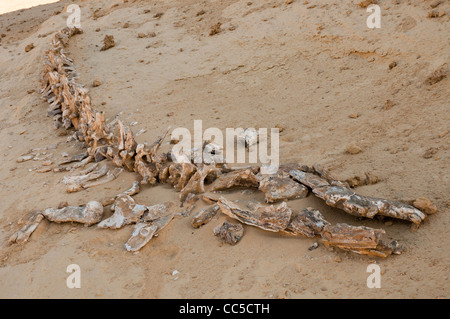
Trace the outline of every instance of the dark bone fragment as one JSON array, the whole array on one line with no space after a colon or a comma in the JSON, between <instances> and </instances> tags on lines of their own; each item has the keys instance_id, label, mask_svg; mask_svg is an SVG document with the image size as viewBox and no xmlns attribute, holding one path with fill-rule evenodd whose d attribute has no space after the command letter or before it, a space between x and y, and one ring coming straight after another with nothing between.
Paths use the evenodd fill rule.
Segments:
<instances>
[{"instance_id":1,"label":"dark bone fragment","mask_svg":"<svg viewBox=\"0 0 450 319\"><path fill-rule=\"evenodd\" d=\"M218 203L222 212L228 216L246 224L258 227L265 230L276 232L283 230L287 227L291 219L292 211L287 205L285 201L276 207L272 205L268 206L264 206L260 205L251 210L244 210L240 208L232 202L222 197L221 197Z\"/></svg>"},{"instance_id":2,"label":"dark bone fragment","mask_svg":"<svg viewBox=\"0 0 450 319\"><path fill-rule=\"evenodd\" d=\"M233 224L226 221L223 224L216 227L213 230L214 235L217 236L220 241L231 245L234 245L240 241L243 236L244 232L244 227L240 224Z\"/></svg>"},{"instance_id":3,"label":"dark bone fragment","mask_svg":"<svg viewBox=\"0 0 450 319\"><path fill-rule=\"evenodd\" d=\"M212 220L212 218L216 215L220 208L218 204L215 204L211 206L200 211L194 215L191 223L194 228L198 228Z\"/></svg>"}]
</instances>

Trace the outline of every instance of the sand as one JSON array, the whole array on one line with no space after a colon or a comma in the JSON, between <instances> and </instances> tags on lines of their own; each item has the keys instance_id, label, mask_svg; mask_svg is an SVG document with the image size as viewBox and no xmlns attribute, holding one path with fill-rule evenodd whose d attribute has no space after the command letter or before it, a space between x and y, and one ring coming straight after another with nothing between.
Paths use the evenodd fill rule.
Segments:
<instances>
[{"instance_id":1,"label":"sand","mask_svg":"<svg viewBox=\"0 0 450 319\"><path fill-rule=\"evenodd\" d=\"M119 230L107 230L70 224L54 224L44 220L26 245L8 245L8 238L20 227L18 221L32 211L56 206L63 200L74 206L114 195L130 187L137 175L126 172L110 183L81 192L68 194L61 180L67 173L37 173L44 160L60 161L64 152L74 155L83 151L81 143L66 143L67 131L53 129L52 119L46 116L47 105L39 96L43 57L52 35L65 26L68 14L63 11L66 1L0 15L1 44L0 49L0 146L2 162L0 169L1 198L0 223L0 298L450 298L449 206L450 174L449 80L447 75L437 81L429 78L436 70L448 75L449 49L449 4L444 2L432 10L429 1L380 1L382 24L380 30L366 27L367 12L354 1L269 1L97 1L74 1L81 6L81 22L84 33L74 37L66 50L76 65L80 80L89 90L95 109L104 111L110 120L117 115L136 132L143 128L147 131L136 138L138 142L152 142L170 126L192 129L194 120L202 120L204 128L281 127L280 156L282 162L321 163L342 180L371 173L378 177L379 183L357 187L358 193L395 200L411 201L422 196L430 199L439 209L416 230L407 222L387 219L361 220L329 207L313 196L287 203L294 209L313 207L320 210L328 221L386 229L386 239L396 239L407 248L403 254L385 259L371 258L324 247L308 250L318 239L290 238L244 225L244 238L235 246L221 245L212 230L228 218L221 214L199 229L192 228L189 218L177 218L137 254L127 252L124 245L133 231L132 225ZM177 199L178 193L167 186L145 187L135 198L138 203L149 205ZM66 267L75 263L81 268L81 289L68 289ZM367 266L375 262L381 267L381 289L367 287ZM32 148L45 147L57 143L57 148L40 152L39 159L17 164L16 159ZM115 47L100 51L105 35L114 35ZM264 200L261 192L244 196L238 191L231 196ZM428 13L433 10L447 14L429 19ZM24 49L32 43L34 47L27 53ZM102 85L93 86L94 80L99 80ZM358 152L346 152L356 146Z\"/></svg>"}]
</instances>

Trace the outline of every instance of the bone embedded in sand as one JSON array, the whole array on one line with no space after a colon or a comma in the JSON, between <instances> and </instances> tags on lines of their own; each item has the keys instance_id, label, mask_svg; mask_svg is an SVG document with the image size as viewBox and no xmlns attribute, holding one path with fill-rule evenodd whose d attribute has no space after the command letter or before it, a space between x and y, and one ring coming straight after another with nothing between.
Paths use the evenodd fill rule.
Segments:
<instances>
[{"instance_id":1,"label":"bone embedded in sand","mask_svg":"<svg viewBox=\"0 0 450 319\"><path fill-rule=\"evenodd\" d=\"M261 179L259 184L259 188L265 195L265 199L266 203L271 203L282 200L289 200L294 199L305 198L308 194L308 188L305 186L294 181L290 177L270 176L266 176Z\"/></svg>"},{"instance_id":2,"label":"bone embedded in sand","mask_svg":"<svg viewBox=\"0 0 450 319\"><path fill-rule=\"evenodd\" d=\"M76 207L67 206L60 209L48 208L43 211L42 215L47 219L52 222L60 223L67 222L75 222L84 224L87 226L89 226L100 222L103 216L103 205L99 202L95 201L91 201L86 204L86 206Z\"/></svg>"},{"instance_id":3,"label":"bone embedded in sand","mask_svg":"<svg viewBox=\"0 0 450 319\"><path fill-rule=\"evenodd\" d=\"M133 198L128 195L119 195L114 204L114 214L110 217L100 222L98 225L99 228L103 228L118 229L126 225L139 222L142 216L146 210L146 206L142 205L136 204Z\"/></svg>"},{"instance_id":4,"label":"bone embedded in sand","mask_svg":"<svg viewBox=\"0 0 450 319\"><path fill-rule=\"evenodd\" d=\"M194 228L198 228L206 224L210 221L211 221L213 217L217 215L217 213L220 209L220 207L218 204L214 204L207 208L201 210L193 216L191 223Z\"/></svg>"},{"instance_id":5,"label":"bone embedded in sand","mask_svg":"<svg viewBox=\"0 0 450 319\"><path fill-rule=\"evenodd\" d=\"M259 188L259 181L253 172L249 169L243 169L245 170L234 171L227 174L221 175L212 185L212 191L217 191L228 190L234 188Z\"/></svg>"},{"instance_id":6,"label":"bone embedded in sand","mask_svg":"<svg viewBox=\"0 0 450 319\"><path fill-rule=\"evenodd\" d=\"M24 226L18 231L12 235L9 239L9 243L15 243L22 244L28 241L33 232L36 230L39 224L42 220L45 217L40 213L42 212L34 212L30 217Z\"/></svg>"},{"instance_id":7,"label":"bone embedded in sand","mask_svg":"<svg viewBox=\"0 0 450 319\"><path fill-rule=\"evenodd\" d=\"M242 225L240 224L234 224L230 223L226 220L223 224L218 226L213 229L213 234L218 237L220 241L228 244L233 245L237 244L241 239L242 238L244 233L244 229Z\"/></svg>"},{"instance_id":8,"label":"bone embedded in sand","mask_svg":"<svg viewBox=\"0 0 450 319\"><path fill-rule=\"evenodd\" d=\"M268 231L277 232L286 229L291 219L292 211L285 202L275 207L274 205L267 206L259 205L251 210L246 210L242 209L234 203L222 197L218 202L222 213L243 223L261 228Z\"/></svg>"}]
</instances>

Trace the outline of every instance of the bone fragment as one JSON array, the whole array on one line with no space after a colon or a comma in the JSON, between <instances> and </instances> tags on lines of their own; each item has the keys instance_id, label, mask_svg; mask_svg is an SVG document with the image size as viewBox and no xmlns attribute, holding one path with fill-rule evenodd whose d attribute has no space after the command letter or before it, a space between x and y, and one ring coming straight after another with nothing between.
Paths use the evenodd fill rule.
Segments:
<instances>
[{"instance_id":1,"label":"bone fragment","mask_svg":"<svg viewBox=\"0 0 450 319\"><path fill-rule=\"evenodd\" d=\"M48 208L43 211L42 215L50 221L58 223L69 222L75 222L84 224L87 226L89 226L100 222L103 216L103 206L100 202L94 201L89 201L86 206L78 207L74 207L68 206L60 209Z\"/></svg>"},{"instance_id":2,"label":"bone fragment","mask_svg":"<svg viewBox=\"0 0 450 319\"><path fill-rule=\"evenodd\" d=\"M131 196L127 195L119 195L114 204L114 214L110 217L100 222L98 225L99 228L103 228L118 229L126 225L139 222L142 216L146 210L146 206L142 205L136 204L134 200Z\"/></svg>"},{"instance_id":3,"label":"bone fragment","mask_svg":"<svg viewBox=\"0 0 450 319\"><path fill-rule=\"evenodd\" d=\"M30 217L24 226L18 231L11 236L9 240L9 243L16 243L21 244L26 243L31 235L36 229L44 217L40 212L34 212Z\"/></svg>"},{"instance_id":4,"label":"bone fragment","mask_svg":"<svg viewBox=\"0 0 450 319\"><path fill-rule=\"evenodd\" d=\"M272 205L268 206L264 206L260 205L251 210L244 210L242 209L232 202L222 197L221 197L217 204L220 206L221 212L232 218L236 219L241 222L250 225L255 226L268 231L277 232L285 229L289 224L292 214L292 210L287 205L285 201L276 207Z\"/></svg>"},{"instance_id":5,"label":"bone fragment","mask_svg":"<svg viewBox=\"0 0 450 319\"><path fill-rule=\"evenodd\" d=\"M217 203L207 208L203 209L194 215L191 223L194 228L198 228L212 220L212 219L217 213L220 209L220 207Z\"/></svg>"},{"instance_id":6,"label":"bone fragment","mask_svg":"<svg viewBox=\"0 0 450 319\"><path fill-rule=\"evenodd\" d=\"M223 224L216 227L213 230L214 235L217 236L220 241L232 245L234 245L240 241L243 236L244 232L244 227L240 224L233 224L226 221Z\"/></svg>"}]
</instances>

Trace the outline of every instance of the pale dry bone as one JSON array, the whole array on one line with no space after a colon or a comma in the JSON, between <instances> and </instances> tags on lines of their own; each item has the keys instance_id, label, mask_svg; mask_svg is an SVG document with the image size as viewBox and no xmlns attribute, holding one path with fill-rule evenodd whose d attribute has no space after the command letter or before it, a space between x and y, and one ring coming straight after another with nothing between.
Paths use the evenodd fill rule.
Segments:
<instances>
[{"instance_id":1,"label":"pale dry bone","mask_svg":"<svg viewBox=\"0 0 450 319\"><path fill-rule=\"evenodd\" d=\"M86 203L86 206L76 207L67 206L60 209L48 208L41 212L36 212L32 214L24 226L17 232L12 235L9 240L10 243L25 243L36 229L41 221L45 218L52 222L60 223L67 222L72 222L81 223L89 226L100 222L103 216L103 206L100 202L93 201Z\"/></svg>"},{"instance_id":2,"label":"pale dry bone","mask_svg":"<svg viewBox=\"0 0 450 319\"><path fill-rule=\"evenodd\" d=\"M24 226L18 231L12 235L9 239L9 243L15 243L22 244L28 241L28 240L31 235L36 229L44 217L41 213L42 212L34 212L30 217Z\"/></svg>"},{"instance_id":3,"label":"pale dry bone","mask_svg":"<svg viewBox=\"0 0 450 319\"><path fill-rule=\"evenodd\" d=\"M232 245L236 244L240 241L244 234L244 229L242 225L240 224L234 224L230 223L226 220L223 224L218 226L213 229L213 234L218 237L218 239L222 242Z\"/></svg>"},{"instance_id":4,"label":"pale dry bone","mask_svg":"<svg viewBox=\"0 0 450 319\"><path fill-rule=\"evenodd\" d=\"M147 210L146 206L135 203L134 199L128 195L124 194L118 196L114 204L114 214L110 217L100 222L98 225L99 228L103 228L118 229L126 225L139 222L142 216Z\"/></svg>"},{"instance_id":5,"label":"pale dry bone","mask_svg":"<svg viewBox=\"0 0 450 319\"><path fill-rule=\"evenodd\" d=\"M207 208L201 210L193 216L191 223L194 228L198 228L206 224L210 221L211 221L214 216L217 215L218 211L220 210L220 206L217 204L213 204L215 205L212 205Z\"/></svg>"},{"instance_id":6,"label":"pale dry bone","mask_svg":"<svg viewBox=\"0 0 450 319\"><path fill-rule=\"evenodd\" d=\"M304 172L297 170L291 170L290 175L297 181L311 188L316 196L324 200L327 205L341 209L350 214L362 217L372 218L376 215L386 216L410 221L416 224L420 224L425 219L426 215L412 206L403 203L372 197L359 195L350 189L342 186L335 186L331 185L325 180L313 174Z\"/></svg>"},{"instance_id":7,"label":"pale dry bone","mask_svg":"<svg viewBox=\"0 0 450 319\"><path fill-rule=\"evenodd\" d=\"M79 175L67 176L63 178L63 182L66 186L66 192L75 192L112 181L124 170L117 168L111 171L105 166L101 167L100 169L96 169L96 167L94 164L94 169L90 168L86 171ZM104 176L106 178L99 179Z\"/></svg>"},{"instance_id":8,"label":"pale dry bone","mask_svg":"<svg viewBox=\"0 0 450 319\"><path fill-rule=\"evenodd\" d=\"M127 251L135 252L139 250L143 247L155 236L165 227L167 226L174 217L174 214L170 214L156 219L149 223L143 222L137 224L130 238L125 245Z\"/></svg>"},{"instance_id":9,"label":"pale dry bone","mask_svg":"<svg viewBox=\"0 0 450 319\"><path fill-rule=\"evenodd\" d=\"M103 206L100 202L96 201L89 201L86 206L78 207L74 207L68 206L60 209L48 208L43 211L42 214L45 218L52 222L60 223L67 222L73 222L85 224L87 226L93 225L98 223L102 220L103 216Z\"/></svg>"}]
</instances>

